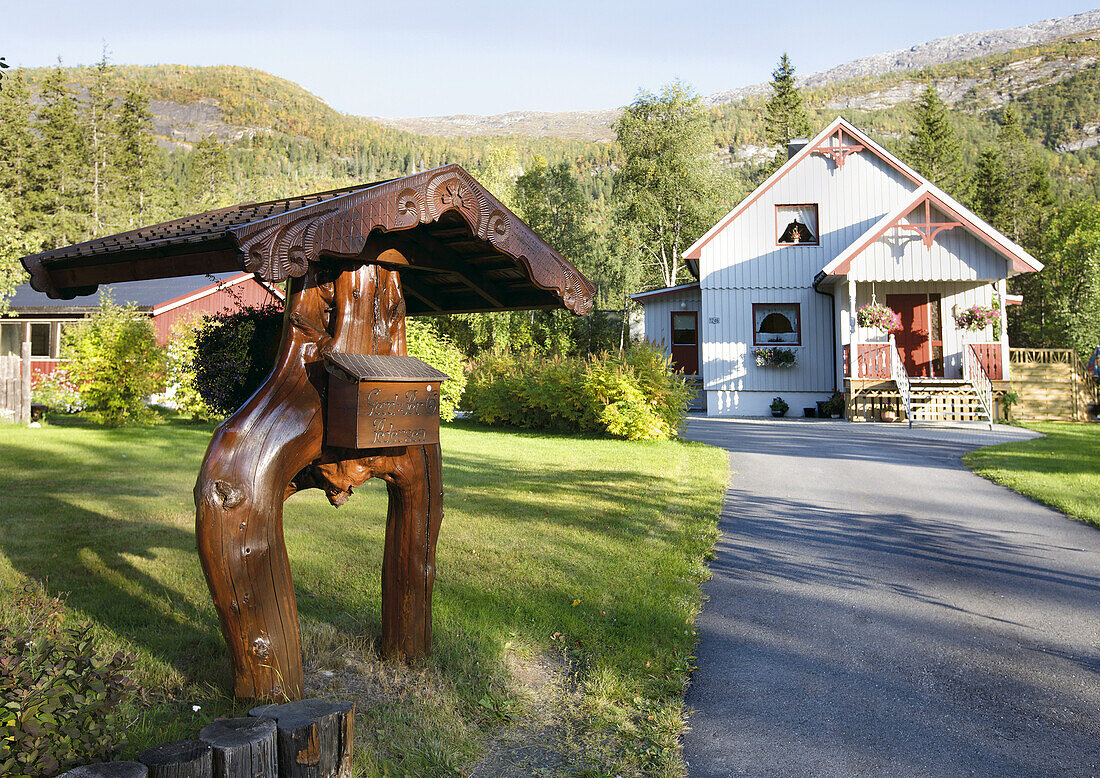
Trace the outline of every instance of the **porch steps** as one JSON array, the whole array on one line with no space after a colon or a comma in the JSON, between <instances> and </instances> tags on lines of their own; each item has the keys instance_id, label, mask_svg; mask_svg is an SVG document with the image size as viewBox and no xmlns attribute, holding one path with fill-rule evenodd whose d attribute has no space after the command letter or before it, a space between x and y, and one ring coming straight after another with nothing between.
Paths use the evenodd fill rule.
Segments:
<instances>
[{"instance_id":1,"label":"porch steps","mask_svg":"<svg viewBox=\"0 0 1100 778\"><path fill-rule=\"evenodd\" d=\"M982 405L980 398L972 385L964 380L956 379L932 379L910 378L910 384L912 419L913 423L925 423L946 422L952 423L971 422L988 425L992 422Z\"/></svg>"}]
</instances>

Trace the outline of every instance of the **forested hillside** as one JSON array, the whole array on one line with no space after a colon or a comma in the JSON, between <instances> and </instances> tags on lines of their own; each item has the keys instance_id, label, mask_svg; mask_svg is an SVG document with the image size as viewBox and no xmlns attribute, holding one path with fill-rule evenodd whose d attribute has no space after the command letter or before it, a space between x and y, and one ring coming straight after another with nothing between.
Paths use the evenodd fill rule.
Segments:
<instances>
[{"instance_id":1,"label":"forested hillside","mask_svg":"<svg viewBox=\"0 0 1100 778\"><path fill-rule=\"evenodd\" d=\"M0 237L7 236L8 259L19 245L51 247L234 202L267 199L394 177L453 162L464 165L508 204L565 197L580 215L584 236L574 260L586 271L601 278L601 306L620 308L631 292L682 278L665 245L653 255L633 240L645 225L639 200L627 201L628 154L618 143L520 135L471 137L417 134L341 113L293 82L244 67L115 66L103 61L92 67L25 70L7 74L0 94ZM1013 114L1014 144L1024 144L1049 185L1041 205L1051 217L1060 204L1096 200L1100 189L1100 40L1088 33L979 58L801 90L811 135L840 113L904 158L909 153L915 125L915 105L925 86L932 83L945 104L945 121L958 141L959 168L951 183L952 192L977 208L977 188L1004 133L1005 116ZM711 195L695 216L709 218L734 204L774 169L778 148L769 142L766 95L728 103L689 101L705 127L691 130L697 153L709 156L715 172L698 172ZM556 194L517 193L517 180L533 169L541 186L557 187ZM0 299L18 274L0 275ZM564 127L561 134L577 138L576 128ZM555 223L552 213L542 222L549 231ZM613 191L617 173L622 187L617 198ZM670 145L669 158L684 156ZM647 144L644 131L634 142Z\"/></svg>"}]
</instances>

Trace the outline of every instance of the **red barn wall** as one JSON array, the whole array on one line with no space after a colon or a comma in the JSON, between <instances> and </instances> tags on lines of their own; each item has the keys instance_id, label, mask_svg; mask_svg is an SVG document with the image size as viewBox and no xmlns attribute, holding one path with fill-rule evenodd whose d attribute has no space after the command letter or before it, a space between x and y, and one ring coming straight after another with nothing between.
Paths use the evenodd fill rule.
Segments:
<instances>
[{"instance_id":1,"label":"red barn wall","mask_svg":"<svg viewBox=\"0 0 1100 778\"><path fill-rule=\"evenodd\" d=\"M269 292L252 277L245 281L201 297L158 314L154 311L153 322L156 330L158 344L163 345L169 340L173 325L180 321L185 321L202 314L215 314L236 309L243 306L277 303L281 301ZM171 305L170 301L156 307L160 309Z\"/></svg>"}]
</instances>

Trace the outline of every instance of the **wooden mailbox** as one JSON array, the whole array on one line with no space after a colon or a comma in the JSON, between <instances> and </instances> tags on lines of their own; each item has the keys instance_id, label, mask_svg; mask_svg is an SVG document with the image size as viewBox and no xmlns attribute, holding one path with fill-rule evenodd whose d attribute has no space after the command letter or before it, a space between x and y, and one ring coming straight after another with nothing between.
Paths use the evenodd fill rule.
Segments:
<instances>
[{"instance_id":1,"label":"wooden mailbox","mask_svg":"<svg viewBox=\"0 0 1100 778\"><path fill-rule=\"evenodd\" d=\"M442 464L438 435L438 384L445 376L413 371L406 353L405 316L565 307L578 315L591 311L595 287L462 168L452 164L404 178L260 203L246 203L22 258L35 289L62 300L95 292L98 284L245 270L265 284L285 284L286 315L277 363L257 393L215 430L195 486L197 549L233 666L237 697L299 698L302 691L302 658L294 588L282 529L283 501L302 489L321 488L334 506L344 505L356 488L372 477L386 481L389 500L382 570L382 652L386 657L413 658L430 653L435 544L443 514Z\"/></svg>"},{"instance_id":2,"label":"wooden mailbox","mask_svg":"<svg viewBox=\"0 0 1100 778\"><path fill-rule=\"evenodd\" d=\"M450 376L415 358L406 356L331 353L326 356L326 368L330 374L326 426L327 444L344 448L369 449L408 445L439 444L440 384Z\"/></svg>"}]
</instances>

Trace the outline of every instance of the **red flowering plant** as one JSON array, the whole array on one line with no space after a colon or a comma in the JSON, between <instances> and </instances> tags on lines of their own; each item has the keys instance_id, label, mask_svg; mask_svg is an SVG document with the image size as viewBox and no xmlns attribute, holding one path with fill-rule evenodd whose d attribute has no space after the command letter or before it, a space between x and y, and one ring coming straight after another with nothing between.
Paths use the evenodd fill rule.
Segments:
<instances>
[{"instance_id":1,"label":"red flowering plant","mask_svg":"<svg viewBox=\"0 0 1100 778\"><path fill-rule=\"evenodd\" d=\"M996 324L1000 319L1000 310L995 306L986 306L974 305L959 311L954 315L959 328L973 332L978 332Z\"/></svg>"},{"instance_id":2,"label":"red flowering plant","mask_svg":"<svg viewBox=\"0 0 1100 778\"><path fill-rule=\"evenodd\" d=\"M32 375L32 402L46 405L54 412L72 413L83 410L84 406L77 383L70 375L66 368L61 367L46 375L38 373Z\"/></svg>"},{"instance_id":3,"label":"red flowering plant","mask_svg":"<svg viewBox=\"0 0 1100 778\"><path fill-rule=\"evenodd\" d=\"M873 300L872 302L858 309L856 313L857 322L860 327L876 329L884 334L901 329L901 322L900 315L887 306Z\"/></svg>"}]
</instances>

